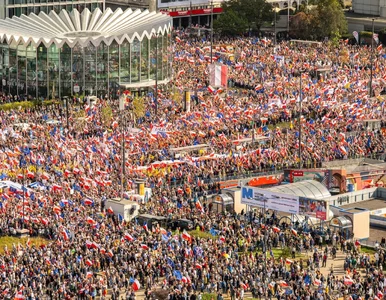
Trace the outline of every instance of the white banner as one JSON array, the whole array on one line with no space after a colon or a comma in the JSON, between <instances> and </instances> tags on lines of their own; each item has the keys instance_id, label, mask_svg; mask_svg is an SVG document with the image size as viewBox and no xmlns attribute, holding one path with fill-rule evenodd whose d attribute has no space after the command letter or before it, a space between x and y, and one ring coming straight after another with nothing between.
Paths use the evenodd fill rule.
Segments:
<instances>
[{"instance_id":1,"label":"white banner","mask_svg":"<svg viewBox=\"0 0 386 300\"><path fill-rule=\"evenodd\" d=\"M253 187L245 186L241 190L241 204L243 204L255 207L264 208L294 214L299 214L299 198L298 196L280 193Z\"/></svg>"}]
</instances>

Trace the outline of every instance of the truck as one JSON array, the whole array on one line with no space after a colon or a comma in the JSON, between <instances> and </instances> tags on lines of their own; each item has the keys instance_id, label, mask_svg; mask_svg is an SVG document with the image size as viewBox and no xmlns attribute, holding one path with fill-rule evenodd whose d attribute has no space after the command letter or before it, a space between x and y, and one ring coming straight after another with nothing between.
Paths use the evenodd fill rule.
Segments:
<instances>
[{"instance_id":1,"label":"truck","mask_svg":"<svg viewBox=\"0 0 386 300\"><path fill-rule=\"evenodd\" d=\"M108 199L106 202L106 209L110 209L111 208L116 216L121 215L126 222L128 222L135 218L139 214L139 210L140 206L137 202L119 198L111 198L113 199Z\"/></svg>"}]
</instances>

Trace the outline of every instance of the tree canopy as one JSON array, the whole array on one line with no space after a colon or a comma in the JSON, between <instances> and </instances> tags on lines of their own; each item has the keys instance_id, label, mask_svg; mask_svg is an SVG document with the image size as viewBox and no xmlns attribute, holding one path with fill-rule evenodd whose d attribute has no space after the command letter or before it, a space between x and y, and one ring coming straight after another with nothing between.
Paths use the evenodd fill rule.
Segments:
<instances>
[{"instance_id":1,"label":"tree canopy","mask_svg":"<svg viewBox=\"0 0 386 300\"><path fill-rule=\"evenodd\" d=\"M262 26L265 22L272 22L274 18L273 6L265 0L229 0L222 3L223 12L215 22L214 25L215 29L223 34L228 34L232 35L254 30L259 31Z\"/></svg>"},{"instance_id":2,"label":"tree canopy","mask_svg":"<svg viewBox=\"0 0 386 300\"><path fill-rule=\"evenodd\" d=\"M290 30L291 36L303 39L315 39L320 40L326 37L333 41L339 39L347 30L347 23L339 0L319 0L315 6L298 13L291 19Z\"/></svg>"}]
</instances>

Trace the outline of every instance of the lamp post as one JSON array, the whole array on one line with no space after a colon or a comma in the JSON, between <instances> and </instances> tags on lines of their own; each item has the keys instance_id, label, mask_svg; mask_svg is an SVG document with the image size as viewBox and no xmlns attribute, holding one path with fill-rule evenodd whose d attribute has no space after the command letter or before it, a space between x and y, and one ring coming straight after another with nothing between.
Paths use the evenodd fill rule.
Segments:
<instances>
[{"instance_id":1,"label":"lamp post","mask_svg":"<svg viewBox=\"0 0 386 300\"><path fill-rule=\"evenodd\" d=\"M158 111L158 32L156 35L156 68L155 89L155 93L154 97L155 101L155 114L157 117Z\"/></svg>"},{"instance_id":2,"label":"lamp post","mask_svg":"<svg viewBox=\"0 0 386 300\"><path fill-rule=\"evenodd\" d=\"M298 119L299 125L299 154L298 152L299 158L299 169L301 169L302 165L302 149L301 145L302 137L302 126L301 122L302 108L302 78L303 70L300 70L300 82L299 105L299 114Z\"/></svg>"},{"instance_id":3,"label":"lamp post","mask_svg":"<svg viewBox=\"0 0 386 300\"><path fill-rule=\"evenodd\" d=\"M373 79L373 62L374 44L374 23L375 19L373 17L372 22L372 37L371 48L370 65L370 72L369 93L369 97L372 97L373 95L372 81Z\"/></svg>"},{"instance_id":4,"label":"lamp post","mask_svg":"<svg viewBox=\"0 0 386 300\"><path fill-rule=\"evenodd\" d=\"M121 95L119 101L119 105L121 129L122 139L121 143L122 153L122 157L121 176L121 201L124 197L124 186L125 166L125 125L124 123L125 119L124 115L125 99L125 95Z\"/></svg>"},{"instance_id":5,"label":"lamp post","mask_svg":"<svg viewBox=\"0 0 386 300\"><path fill-rule=\"evenodd\" d=\"M22 223L22 229L24 229L24 225L25 211L25 203L24 205L25 199L25 171L23 167L24 167L26 163L25 161L24 154L22 154L20 155L19 166L22 171L23 176L22 179L22 195L23 203L22 208L23 212ZM23 150L24 152L24 149Z\"/></svg>"},{"instance_id":6,"label":"lamp post","mask_svg":"<svg viewBox=\"0 0 386 300\"><path fill-rule=\"evenodd\" d=\"M213 63L213 11L214 7L213 0L211 0L211 14L210 31L210 36L211 50L210 54L211 64Z\"/></svg>"}]
</instances>

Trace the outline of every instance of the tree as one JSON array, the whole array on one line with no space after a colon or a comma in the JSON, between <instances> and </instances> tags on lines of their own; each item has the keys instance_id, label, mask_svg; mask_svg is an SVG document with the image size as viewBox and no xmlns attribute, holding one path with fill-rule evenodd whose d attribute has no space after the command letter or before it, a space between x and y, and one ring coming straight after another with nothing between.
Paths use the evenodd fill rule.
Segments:
<instances>
[{"instance_id":1,"label":"tree","mask_svg":"<svg viewBox=\"0 0 386 300\"><path fill-rule=\"evenodd\" d=\"M223 34L237 34L245 32L246 30L250 31L255 30L260 31L260 29L265 22L272 22L274 18L273 6L265 0L230 0L222 2L223 13L219 17L214 27Z\"/></svg>"},{"instance_id":2,"label":"tree","mask_svg":"<svg viewBox=\"0 0 386 300\"><path fill-rule=\"evenodd\" d=\"M292 18L290 26L291 35L301 39L314 39L321 40L326 37L335 43L340 39L341 35L347 32L347 23L343 12L340 5L339 0L319 0L316 6L298 13Z\"/></svg>"},{"instance_id":3,"label":"tree","mask_svg":"<svg viewBox=\"0 0 386 300\"><path fill-rule=\"evenodd\" d=\"M318 38L322 38L327 37L334 41L340 39L341 35L347 31L347 22L340 4L338 0L319 0L318 4L316 8L315 23L316 28L315 32L316 32Z\"/></svg>"}]
</instances>

